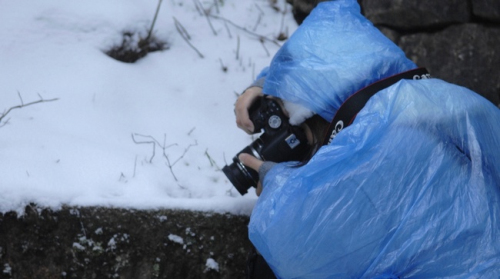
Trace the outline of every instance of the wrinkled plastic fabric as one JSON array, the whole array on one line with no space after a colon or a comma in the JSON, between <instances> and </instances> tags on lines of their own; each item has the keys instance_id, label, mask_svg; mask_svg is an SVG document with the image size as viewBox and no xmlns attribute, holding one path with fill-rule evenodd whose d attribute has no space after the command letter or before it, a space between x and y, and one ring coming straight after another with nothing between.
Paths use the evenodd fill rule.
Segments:
<instances>
[{"instance_id":1,"label":"wrinkled plastic fabric","mask_svg":"<svg viewBox=\"0 0 500 279\"><path fill-rule=\"evenodd\" d=\"M269 171L263 182L264 189L254 209L249 226L249 238L279 278L500 278L500 110L484 98L465 88L435 78L420 80L403 80L379 92L369 100L350 126L341 131L330 144L321 148L306 165L296 168L292 162L278 164ZM298 100L320 114L326 108L335 110L348 96L336 84L350 84L353 92L366 85L365 75L357 76L359 68L354 64L344 64L343 74L314 74L328 68L335 61L325 60L325 65L307 50L303 57L299 46L312 44L304 34L298 42L293 35L276 56L266 72L267 77L264 89L284 99ZM319 26L321 22L333 20L338 16L361 21L361 17L335 13L358 5L353 1L331 1L319 5L300 27L298 32L316 34L311 40L315 41L323 34ZM404 56L399 64L375 52L373 58L358 62L361 67L393 69L394 65L385 66L385 62L412 67ZM291 82L287 74L306 68L301 80ZM373 79L378 79L385 75L372 68ZM350 36L340 31L341 36L337 41L348 41ZM278 72L292 67L294 61L297 68L286 72ZM287 50L289 44L295 44L293 52ZM350 70L355 71L357 77L349 76ZM346 22L347 27L341 29L346 30L354 24ZM333 44L331 37L323 45ZM309 26L314 26L314 32L306 30ZM358 57L346 51L345 56ZM288 66L279 65L283 60ZM318 102L326 103L324 108Z\"/></svg>"},{"instance_id":2,"label":"wrinkled plastic fabric","mask_svg":"<svg viewBox=\"0 0 500 279\"><path fill-rule=\"evenodd\" d=\"M407 59L403 51L375 28L369 21L360 14L360 8L355 0L340 0L320 3L273 58L269 71L265 71L261 76L265 75L266 79L263 89L265 93L302 105L330 121L342 103L353 93L370 84L384 78L413 69L417 67L411 60Z\"/></svg>"}]
</instances>

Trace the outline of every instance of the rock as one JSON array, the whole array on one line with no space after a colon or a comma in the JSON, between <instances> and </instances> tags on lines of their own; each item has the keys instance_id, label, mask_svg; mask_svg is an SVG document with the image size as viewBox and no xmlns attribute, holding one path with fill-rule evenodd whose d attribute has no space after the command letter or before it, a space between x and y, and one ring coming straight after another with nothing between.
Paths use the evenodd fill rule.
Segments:
<instances>
[{"instance_id":1,"label":"rock","mask_svg":"<svg viewBox=\"0 0 500 279\"><path fill-rule=\"evenodd\" d=\"M500 1L496 0L472 0L472 7L473 15L478 17L484 19L495 22L500 22Z\"/></svg>"},{"instance_id":2,"label":"rock","mask_svg":"<svg viewBox=\"0 0 500 279\"><path fill-rule=\"evenodd\" d=\"M96 278L142 279L153 278L245 278L246 258L251 245L247 237L248 216L234 216L226 214L216 214L188 211L159 210L147 211L104 208L71 208L67 207L57 211L28 206L23 217L13 212L0 214L0 265L2 272L0 278L24 278L28 279L71 278L85 279Z\"/></svg>"},{"instance_id":3,"label":"rock","mask_svg":"<svg viewBox=\"0 0 500 279\"><path fill-rule=\"evenodd\" d=\"M316 5L327 0L286 0L287 3L291 4L292 8L292 12L294 16L295 21L300 25L302 22L308 15ZM362 0L357 0L359 4Z\"/></svg>"},{"instance_id":4,"label":"rock","mask_svg":"<svg viewBox=\"0 0 500 279\"><path fill-rule=\"evenodd\" d=\"M454 23L464 23L469 21L471 17L471 13L468 5L468 1L460 0L443 0L439 1L431 0L422 0L418 1L410 0L376 0L378 1L363 0L362 5L365 16L376 25L384 25L395 29L408 30L419 28L439 27L448 25Z\"/></svg>"},{"instance_id":5,"label":"rock","mask_svg":"<svg viewBox=\"0 0 500 279\"><path fill-rule=\"evenodd\" d=\"M320 2L322 2L322 0L287 0L287 3L291 4L292 8L292 11L295 21L299 24L303 23L302 22L308 15L315 6Z\"/></svg>"},{"instance_id":6,"label":"rock","mask_svg":"<svg viewBox=\"0 0 500 279\"><path fill-rule=\"evenodd\" d=\"M404 50L408 57L420 66L424 66L430 71L431 75L449 82L464 86L482 95L495 104L500 104L500 79L497 77L500 72L500 55L498 45L500 45L500 28L486 26L479 24L464 24L460 25L454 25L439 32L433 33L420 33L402 36L399 41L400 47Z\"/></svg>"},{"instance_id":7,"label":"rock","mask_svg":"<svg viewBox=\"0 0 500 279\"><path fill-rule=\"evenodd\" d=\"M382 26L377 26L378 29L388 38L395 43L398 44L399 40L401 36L398 32L392 29Z\"/></svg>"}]
</instances>

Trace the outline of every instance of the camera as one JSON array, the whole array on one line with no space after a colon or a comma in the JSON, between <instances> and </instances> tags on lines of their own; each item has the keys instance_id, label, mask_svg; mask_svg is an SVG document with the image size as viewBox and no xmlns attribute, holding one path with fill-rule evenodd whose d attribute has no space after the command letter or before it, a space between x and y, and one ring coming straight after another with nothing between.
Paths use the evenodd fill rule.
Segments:
<instances>
[{"instance_id":1,"label":"camera","mask_svg":"<svg viewBox=\"0 0 500 279\"><path fill-rule=\"evenodd\" d=\"M289 124L288 118L283 111L280 105L276 100L265 97L259 97L252 105L249 109L249 116L255 127L254 134L263 131L260 137L242 150L233 158L233 163L224 167L222 171L241 195L245 195L250 187L256 187L259 180L259 174L254 170L245 166L237 157L242 153L247 153L263 161L283 162L290 161L299 161L303 159L310 149L305 132L301 127Z\"/></svg>"}]
</instances>

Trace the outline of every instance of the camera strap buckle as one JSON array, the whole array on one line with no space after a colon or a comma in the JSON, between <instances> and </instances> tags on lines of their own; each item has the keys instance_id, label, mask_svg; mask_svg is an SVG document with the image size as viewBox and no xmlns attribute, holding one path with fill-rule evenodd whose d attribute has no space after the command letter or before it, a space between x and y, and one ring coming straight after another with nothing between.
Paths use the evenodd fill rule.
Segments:
<instances>
[{"instance_id":1,"label":"camera strap buckle","mask_svg":"<svg viewBox=\"0 0 500 279\"><path fill-rule=\"evenodd\" d=\"M371 84L363 88L352 95L340 106L329 126L323 142L323 146L329 144L341 130L350 125L354 120L359 111L361 110L369 99L378 92L396 83L402 79L413 79L411 80L427 79L431 76L425 68L417 68L412 70L397 74Z\"/></svg>"}]
</instances>

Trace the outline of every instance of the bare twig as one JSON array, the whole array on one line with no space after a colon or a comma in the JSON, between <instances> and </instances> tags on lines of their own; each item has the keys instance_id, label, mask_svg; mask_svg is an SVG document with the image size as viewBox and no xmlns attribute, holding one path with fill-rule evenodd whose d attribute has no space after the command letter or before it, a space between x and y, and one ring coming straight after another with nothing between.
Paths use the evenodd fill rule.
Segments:
<instances>
[{"instance_id":1,"label":"bare twig","mask_svg":"<svg viewBox=\"0 0 500 279\"><path fill-rule=\"evenodd\" d=\"M244 31L253 36L259 39L265 40L273 43L280 47L281 45L276 41L278 40L268 38L262 35L260 35L256 33L238 25L227 19L223 17L215 15L208 15L211 17L215 19L218 19L228 23L229 24L239 29Z\"/></svg>"},{"instance_id":2,"label":"bare twig","mask_svg":"<svg viewBox=\"0 0 500 279\"><path fill-rule=\"evenodd\" d=\"M205 15L204 14L203 9L202 11L202 7L200 10L200 8L195 0L193 0L193 1L195 5L196 9L201 16Z\"/></svg>"},{"instance_id":3,"label":"bare twig","mask_svg":"<svg viewBox=\"0 0 500 279\"><path fill-rule=\"evenodd\" d=\"M166 152L166 149L172 146L176 146L177 144L166 145L166 134L164 134L164 139L162 144L152 136L142 135L136 133L131 135L133 140L136 144L153 144L153 154L149 161L151 163L155 155L156 145L158 145L162 150L162 156L166 159L167 163L166 164L170 171L175 181L178 182L178 180L173 170L173 168L186 154L192 146L197 146L197 141L193 144L188 145L185 149L182 155L173 162L171 162L169 157ZM135 139L135 136L143 137L151 140L143 141L139 141ZM135 176L135 167L134 165L134 178ZM193 128L190 132L194 130ZM137 161L137 156L136 159Z\"/></svg>"},{"instance_id":4,"label":"bare twig","mask_svg":"<svg viewBox=\"0 0 500 279\"><path fill-rule=\"evenodd\" d=\"M257 3L254 3L256 7L260 12L261 15L264 15L264 12Z\"/></svg>"},{"instance_id":5,"label":"bare twig","mask_svg":"<svg viewBox=\"0 0 500 279\"><path fill-rule=\"evenodd\" d=\"M167 161L167 166L168 166L171 173L175 181L178 182L178 180L174 172L173 171L173 166L170 162L169 157L164 154L165 157Z\"/></svg>"},{"instance_id":6,"label":"bare twig","mask_svg":"<svg viewBox=\"0 0 500 279\"><path fill-rule=\"evenodd\" d=\"M118 180L120 182L126 183L128 182L126 176L122 173L124 172L122 172Z\"/></svg>"},{"instance_id":7,"label":"bare twig","mask_svg":"<svg viewBox=\"0 0 500 279\"><path fill-rule=\"evenodd\" d=\"M287 4L285 3L284 11L282 13L282 17L281 21L279 34L282 34L283 32L284 23L285 19L285 16L287 12Z\"/></svg>"},{"instance_id":8,"label":"bare twig","mask_svg":"<svg viewBox=\"0 0 500 279\"><path fill-rule=\"evenodd\" d=\"M173 166L184 157L188 150L193 146L197 146L197 143L196 140L194 144L190 144L184 151L182 155L174 162L172 166Z\"/></svg>"},{"instance_id":9,"label":"bare twig","mask_svg":"<svg viewBox=\"0 0 500 279\"><path fill-rule=\"evenodd\" d=\"M260 12L258 16L258 18L256 23L253 28L253 31L257 31L256 30L262 19L262 17L264 14L264 13L260 7L255 2L255 5Z\"/></svg>"},{"instance_id":10,"label":"bare twig","mask_svg":"<svg viewBox=\"0 0 500 279\"><path fill-rule=\"evenodd\" d=\"M0 123L0 128L8 124L10 120L10 118L6 119L3 123Z\"/></svg>"},{"instance_id":11,"label":"bare twig","mask_svg":"<svg viewBox=\"0 0 500 279\"><path fill-rule=\"evenodd\" d=\"M19 91L17 91L19 99L20 99L21 103L21 105L24 105L24 103L21 95Z\"/></svg>"},{"instance_id":12,"label":"bare twig","mask_svg":"<svg viewBox=\"0 0 500 279\"><path fill-rule=\"evenodd\" d=\"M142 135L137 133L133 133L135 134L132 134L132 138L135 144L153 144L153 153L149 161L150 164L155 156L156 145L157 145L164 150L172 146L174 146L177 144L173 144L166 146L165 143L163 145L159 142L153 137L148 135ZM135 136L142 137L150 139L149 141L139 141L135 139Z\"/></svg>"},{"instance_id":13,"label":"bare twig","mask_svg":"<svg viewBox=\"0 0 500 279\"><path fill-rule=\"evenodd\" d=\"M190 37L186 30L185 29L175 17L173 17L175 24L176 29L184 40L185 40L192 49L198 54L200 58L204 58L203 54L190 43Z\"/></svg>"},{"instance_id":14,"label":"bare twig","mask_svg":"<svg viewBox=\"0 0 500 279\"><path fill-rule=\"evenodd\" d=\"M236 56L236 60L239 60L239 56L240 44L240 38L241 37L237 36L237 43Z\"/></svg>"},{"instance_id":15,"label":"bare twig","mask_svg":"<svg viewBox=\"0 0 500 279\"><path fill-rule=\"evenodd\" d=\"M253 28L253 31L257 31L256 30L261 21L262 17L262 16L263 15L259 14L257 21Z\"/></svg>"},{"instance_id":16,"label":"bare twig","mask_svg":"<svg viewBox=\"0 0 500 279\"><path fill-rule=\"evenodd\" d=\"M163 0L159 0L158 3L158 4L153 20L147 36L146 41L150 41L149 40L151 37L154 26L157 19L157 18L160 8L162 1Z\"/></svg>"},{"instance_id":17,"label":"bare twig","mask_svg":"<svg viewBox=\"0 0 500 279\"><path fill-rule=\"evenodd\" d=\"M214 5L216 9L217 14L219 14L220 10L219 12L219 5L218 0L214 0Z\"/></svg>"},{"instance_id":18,"label":"bare twig","mask_svg":"<svg viewBox=\"0 0 500 279\"><path fill-rule=\"evenodd\" d=\"M205 152L205 154L209 161L212 167L214 167L215 166L217 170L221 170L217 164L216 163L214 159L209 155L208 150L208 148Z\"/></svg>"},{"instance_id":19,"label":"bare twig","mask_svg":"<svg viewBox=\"0 0 500 279\"><path fill-rule=\"evenodd\" d=\"M20 105L11 107L5 111L0 115L0 124L4 118L13 110L15 109L19 109L25 107L39 103L55 101L59 99L58 98L48 99L43 99L38 93L38 95L40 98L40 100L28 103L25 104L22 98L20 93L18 91L18 95L20 99L21 104ZM6 124L8 121L7 119ZM1 128L3 125L0 126Z\"/></svg>"},{"instance_id":20,"label":"bare twig","mask_svg":"<svg viewBox=\"0 0 500 279\"><path fill-rule=\"evenodd\" d=\"M261 44L266 52L266 53L269 58L270 54L270 53L266 47L263 39L260 40Z\"/></svg>"},{"instance_id":21,"label":"bare twig","mask_svg":"<svg viewBox=\"0 0 500 279\"><path fill-rule=\"evenodd\" d=\"M205 16L212 31L215 36L217 35L217 33L214 28L210 20L209 16L209 12L203 8L203 5L198 1L200 0L194 0L195 4L198 8L199 5L199 10L201 10L204 16Z\"/></svg>"},{"instance_id":22,"label":"bare twig","mask_svg":"<svg viewBox=\"0 0 500 279\"><path fill-rule=\"evenodd\" d=\"M288 10L287 4L285 2L285 6L284 9L282 13L282 17L280 27L280 31L279 31L277 39L280 41L283 41L287 39L288 37L288 28L286 28L286 31L283 31L284 26L285 16Z\"/></svg>"},{"instance_id":23,"label":"bare twig","mask_svg":"<svg viewBox=\"0 0 500 279\"><path fill-rule=\"evenodd\" d=\"M176 27L179 33L183 33L181 35L186 38L184 39L190 40L191 38L191 37L187 31L181 23L174 17L173 17Z\"/></svg>"},{"instance_id":24,"label":"bare twig","mask_svg":"<svg viewBox=\"0 0 500 279\"><path fill-rule=\"evenodd\" d=\"M222 68L223 72L227 72L227 68L228 70L227 66L224 65L220 57L219 59L221 66L221 70Z\"/></svg>"},{"instance_id":25,"label":"bare twig","mask_svg":"<svg viewBox=\"0 0 500 279\"><path fill-rule=\"evenodd\" d=\"M224 21L224 25L228 33L229 38L232 39L232 36L229 28L226 21Z\"/></svg>"},{"instance_id":26,"label":"bare twig","mask_svg":"<svg viewBox=\"0 0 500 279\"><path fill-rule=\"evenodd\" d=\"M163 155L167 161L167 165L170 171L176 182L178 182L178 180L174 172L173 173L173 168L185 155L192 146L196 146L197 144L196 140L194 144L191 144L184 150L183 154L172 163L171 163L170 159L166 153L165 152L165 148L163 151Z\"/></svg>"},{"instance_id":27,"label":"bare twig","mask_svg":"<svg viewBox=\"0 0 500 279\"><path fill-rule=\"evenodd\" d=\"M132 134L132 140L137 144L152 144L153 146L153 150L151 158L149 159L149 163L152 163L152 161L155 156L156 144L156 140L150 136L146 136L138 134ZM139 136L144 137L151 138L154 140L148 141L137 141L135 138L135 136Z\"/></svg>"}]
</instances>

